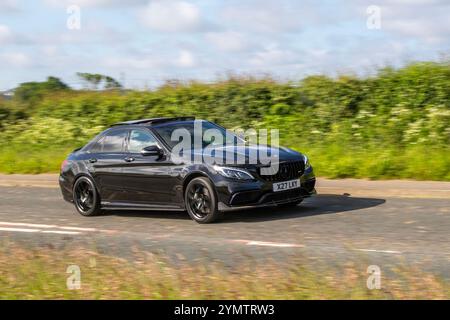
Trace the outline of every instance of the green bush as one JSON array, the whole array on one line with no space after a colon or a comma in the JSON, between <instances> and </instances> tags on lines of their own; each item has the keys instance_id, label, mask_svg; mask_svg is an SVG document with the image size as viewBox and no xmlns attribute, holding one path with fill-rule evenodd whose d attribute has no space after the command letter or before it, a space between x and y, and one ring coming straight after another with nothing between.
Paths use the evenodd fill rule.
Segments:
<instances>
[{"instance_id":1,"label":"green bush","mask_svg":"<svg viewBox=\"0 0 450 320\"><path fill-rule=\"evenodd\" d=\"M282 83L270 79L232 78L212 84L195 82L185 83L172 82L152 91L105 91L101 92L64 90L39 93L39 99L3 101L0 109L0 172L52 172L58 170L60 162L68 151L84 144L97 133L115 122L146 117L190 115L217 122L227 128L279 128L282 144L309 154L318 175L332 177L403 178L442 180L450 180L449 148L450 139L450 66L448 62L412 64L397 70L390 68L381 69L376 75L365 78L342 76L334 79L323 76L310 76L298 82Z\"/></svg>"}]
</instances>

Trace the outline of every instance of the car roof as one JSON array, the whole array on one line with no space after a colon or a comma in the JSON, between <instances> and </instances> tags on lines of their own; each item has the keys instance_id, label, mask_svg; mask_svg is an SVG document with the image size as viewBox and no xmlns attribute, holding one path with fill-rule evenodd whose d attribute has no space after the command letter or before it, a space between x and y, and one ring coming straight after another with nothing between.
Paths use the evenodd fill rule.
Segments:
<instances>
[{"instance_id":1,"label":"car roof","mask_svg":"<svg viewBox=\"0 0 450 320\"><path fill-rule=\"evenodd\" d=\"M133 120L117 123L112 126L116 126L138 125L152 126L157 124L161 124L170 122L191 121L195 120L195 117L190 116L186 116L184 117L169 117L153 118L145 119Z\"/></svg>"}]
</instances>

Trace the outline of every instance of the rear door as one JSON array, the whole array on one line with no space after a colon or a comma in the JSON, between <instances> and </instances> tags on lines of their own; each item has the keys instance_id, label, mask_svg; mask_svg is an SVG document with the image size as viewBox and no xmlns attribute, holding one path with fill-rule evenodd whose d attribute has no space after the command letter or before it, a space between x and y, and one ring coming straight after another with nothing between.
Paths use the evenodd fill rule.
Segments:
<instances>
[{"instance_id":1,"label":"rear door","mask_svg":"<svg viewBox=\"0 0 450 320\"><path fill-rule=\"evenodd\" d=\"M126 196L122 181L123 168L126 163L125 159L127 155L126 152L126 144L129 132L129 129L116 129L108 132L90 149L90 157L88 160L92 174L103 202L126 201Z\"/></svg>"},{"instance_id":2,"label":"rear door","mask_svg":"<svg viewBox=\"0 0 450 320\"><path fill-rule=\"evenodd\" d=\"M127 191L129 200L134 203L141 204L151 204L178 205L173 202L175 197L176 179L171 173L174 165L166 156L161 157L155 156L144 156L140 153L143 148L155 145L162 149L161 145L151 132L147 128L131 129L127 146L128 150L128 160L123 169L123 174L124 178L122 181Z\"/></svg>"}]
</instances>

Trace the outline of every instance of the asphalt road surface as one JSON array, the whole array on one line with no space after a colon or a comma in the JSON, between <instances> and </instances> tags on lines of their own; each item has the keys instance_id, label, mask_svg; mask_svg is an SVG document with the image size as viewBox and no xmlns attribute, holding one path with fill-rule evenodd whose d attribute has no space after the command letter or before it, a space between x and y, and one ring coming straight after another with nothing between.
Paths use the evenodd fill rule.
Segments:
<instances>
[{"instance_id":1,"label":"asphalt road surface","mask_svg":"<svg viewBox=\"0 0 450 320\"><path fill-rule=\"evenodd\" d=\"M318 187L319 195L308 199L294 209L269 208L230 212L218 223L205 225L194 223L185 212L135 211L111 211L99 217L81 217L72 205L63 201L55 183L56 175L39 176L0 176L0 238L6 238L36 248L44 247L63 248L80 245L94 247L102 252L132 259L134 248L166 255L175 260L201 261L214 260L232 268L241 262L288 261L292 257L305 257L328 264L340 263L356 258L381 266L412 265L437 273L450 280L450 183L442 182L339 180L319 180Z\"/></svg>"}]
</instances>

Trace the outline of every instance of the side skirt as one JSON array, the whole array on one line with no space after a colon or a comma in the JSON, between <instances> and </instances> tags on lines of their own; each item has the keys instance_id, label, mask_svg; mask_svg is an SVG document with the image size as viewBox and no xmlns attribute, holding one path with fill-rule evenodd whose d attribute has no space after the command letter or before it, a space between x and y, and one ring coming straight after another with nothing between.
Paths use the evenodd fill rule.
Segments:
<instances>
[{"instance_id":1,"label":"side skirt","mask_svg":"<svg viewBox=\"0 0 450 320\"><path fill-rule=\"evenodd\" d=\"M101 202L101 207L102 209L111 210L142 210L147 211L151 210L166 211L182 211L186 209L184 208L179 206L169 205L161 205L139 204L129 203L117 202Z\"/></svg>"}]
</instances>

